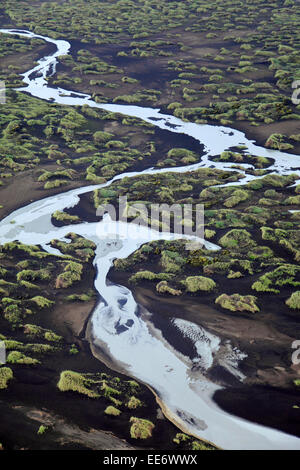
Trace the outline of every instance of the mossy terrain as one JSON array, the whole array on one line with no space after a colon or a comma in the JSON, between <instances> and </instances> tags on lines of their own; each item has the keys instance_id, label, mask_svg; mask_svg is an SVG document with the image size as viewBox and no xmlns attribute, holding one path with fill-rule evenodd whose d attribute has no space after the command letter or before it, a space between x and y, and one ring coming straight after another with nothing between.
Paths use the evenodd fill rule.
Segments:
<instances>
[{"instance_id":1,"label":"mossy terrain","mask_svg":"<svg viewBox=\"0 0 300 470\"><path fill-rule=\"evenodd\" d=\"M13 374L12 370L8 367L1 367L0 370L0 390L5 389L8 387L8 383L13 379Z\"/></svg>"},{"instance_id":2,"label":"mossy terrain","mask_svg":"<svg viewBox=\"0 0 300 470\"><path fill-rule=\"evenodd\" d=\"M35 337L42 336L56 342L59 338L49 332L42 330L37 327L26 325L27 321L40 311L46 311L55 306L57 299L57 289L66 289L74 284L78 285L90 267L86 263L94 257L95 244L73 234L69 234L71 244L64 243L60 246L62 253L67 252L67 256L59 256L48 254L37 246L30 246L15 242L6 243L0 247L1 270L0 289L1 307L3 311L3 318L14 328L24 327L29 335ZM66 244L67 249L63 250ZM52 242L56 246L55 241Z\"/></svg>"},{"instance_id":3,"label":"mossy terrain","mask_svg":"<svg viewBox=\"0 0 300 470\"><path fill-rule=\"evenodd\" d=\"M151 437L152 435L153 430L155 426L151 421L131 416L130 420L131 424L130 433L132 438L135 439L141 439L143 440Z\"/></svg>"},{"instance_id":4,"label":"mossy terrain","mask_svg":"<svg viewBox=\"0 0 300 470\"><path fill-rule=\"evenodd\" d=\"M268 174L255 181L242 186L217 187L216 178L220 182L237 181L239 174L210 169L201 169L183 174L169 173L158 175L146 175L131 179L124 179L111 185L114 192L104 198L99 197L99 192L95 192L91 199L91 204L110 203L117 205L118 196L127 195L128 201L127 214L130 214L130 206L137 202L143 202L149 209L148 216L142 215L146 223L156 224L150 217L150 203L177 203L183 207L183 203L204 204L204 236L222 248L216 252L204 249L186 250L184 242L154 242L144 245L127 259L117 259L114 263L115 272L128 272L128 281L130 285L142 284L147 285L161 295L170 296L190 295L209 296L214 301L223 294L232 295L239 291L239 285L246 296L257 295L257 305L244 309L258 313L261 295L281 293L283 306L293 290L299 285L298 263L300 243L298 227L298 213L291 210L296 207L293 199L298 191L297 186L291 186L298 175L281 176ZM158 219L155 227L160 230L168 230ZM232 302L230 310L243 310L235 307L238 302ZM200 228L195 217L193 221L193 229ZM133 222L138 213L128 219ZM175 216L171 215L171 228ZM271 200L270 204L266 205L266 200ZM236 286L233 292L231 286Z\"/></svg>"},{"instance_id":5,"label":"mossy terrain","mask_svg":"<svg viewBox=\"0 0 300 470\"><path fill-rule=\"evenodd\" d=\"M259 178L240 186L234 186L235 182L242 183L243 175L238 171L227 171L209 168L201 168L195 171L182 173L167 172L162 174L142 175L132 178L125 177L120 181L113 182L109 188L96 189L91 197L91 201L96 209L101 205L108 203L118 206L118 197L127 196L128 206L125 213L130 220L130 205L142 202L148 206L152 203L165 204L203 204L205 209L206 227L224 228L228 227L263 226L277 213L279 218L275 226L280 229L297 227L298 215L287 212L298 206L297 193L297 186L289 187L299 178L296 173L289 175L282 176L270 174L263 175ZM296 232L291 243L297 238ZM225 188L225 183L233 183Z\"/></svg>"},{"instance_id":6,"label":"mossy terrain","mask_svg":"<svg viewBox=\"0 0 300 470\"><path fill-rule=\"evenodd\" d=\"M225 125L237 124L255 134L257 125L263 127L256 135L269 147L289 150L295 147L299 150L298 132L299 106L291 103L291 83L299 78L299 70L296 58L299 44L299 12L295 0L275 0L271 3L264 0L249 2L216 0L209 4L203 0L175 2L153 0L136 3L119 1L109 2L94 0L87 5L83 0L61 2L47 1L37 6L36 2L4 0L2 25L32 29L37 33L79 41L80 46L68 56L62 57L58 72L51 80L52 84L91 93L98 102L111 102L153 104L167 108L178 117L197 122L216 122ZM20 48L25 40L18 40L15 50ZM150 66L152 71L151 76L146 78ZM275 124L280 122L282 131ZM86 14L81 17L82 9Z\"/></svg>"},{"instance_id":7,"label":"mossy terrain","mask_svg":"<svg viewBox=\"0 0 300 470\"><path fill-rule=\"evenodd\" d=\"M70 243L62 243L55 240L51 243L62 251L60 256L50 255L37 246L30 246L19 243L8 243L1 246L0 260L1 264L1 292L0 340L4 343L6 351L6 364L0 366L0 399L6 403L6 410L2 413L9 413L15 402L43 409L47 409L68 418L73 423L96 429L105 429L128 441L135 440L138 447L140 439L143 447L159 448L163 438L166 448L175 448L174 437L178 430L166 420L157 420L157 406L151 392L137 382L110 372L98 360L94 359L78 335L70 335L69 328L65 329L55 316L56 310L65 313L70 310L76 315L78 302L88 302L91 306L95 301L93 286L94 271L92 265L95 245L90 241L71 233L68 236ZM30 446L38 447L45 445L45 439L51 448L72 448L56 442L56 418L51 426L42 424L37 428L36 421L33 421L35 437L31 437ZM0 436L4 449L18 449L26 443L26 436L20 437L12 425L11 430L4 417L0 429ZM152 422L153 429L146 431L144 423ZM26 422L25 415L19 417L19 425ZM71 279L61 278L65 273L72 273ZM131 421L133 415L136 424ZM41 439L40 444L36 439Z\"/></svg>"},{"instance_id":8,"label":"mossy terrain","mask_svg":"<svg viewBox=\"0 0 300 470\"><path fill-rule=\"evenodd\" d=\"M173 145L164 142L160 136L156 135L151 125L132 118L127 120L122 116L86 107L76 110L41 101L13 91L7 91L7 105L0 107L1 132L0 137L1 160L0 169L0 184L2 188L11 184L15 177L25 172L31 172L35 189L54 190L64 190L79 184L103 183L120 172L135 168L144 168L149 165L149 161L160 166L168 166L168 153ZM78 221L58 212L53 215L55 220L60 221L76 222ZM94 129L99 128L113 128L114 135ZM99 134L110 135L109 142L99 138ZM202 153L199 145L199 152L193 159L198 162ZM182 165L184 157L179 158L173 164Z\"/></svg>"},{"instance_id":9,"label":"mossy terrain","mask_svg":"<svg viewBox=\"0 0 300 470\"><path fill-rule=\"evenodd\" d=\"M163 0L117 1L110 2L99 0L33 1L2 0L0 11L0 26L26 29L55 38L65 38L71 42L71 54L60 58L56 74L49 78L49 85L89 93L96 102L136 104L159 108L184 120L234 127L267 148L296 153L300 152L299 116L300 106L291 101L293 81L299 79L299 7L295 0L220 1L188 0L184 2ZM259 322L265 315L282 332L289 331L289 318L296 318L299 307L299 212L299 185L295 186L298 175L281 176L270 174L271 158L248 154L241 145L213 157L215 161L227 162L233 171L223 171L210 168L182 174L168 173L127 178L95 191L80 202L86 211L56 211L51 221L58 226L80 223L84 212L91 218L100 204L113 203L116 207L119 196L128 195L128 214L133 203L204 204L204 236L222 248L215 252L204 249L186 251L185 242L154 242L144 245L127 259L116 259L110 275L137 290L147 289L161 300L202 302L227 320ZM16 242L3 245L0 251L0 339L5 342L9 367L0 366L1 401L47 406L84 426L112 430L135 445L185 450L203 450L211 447L177 431L170 423L157 419L157 408L148 389L107 371L99 361L94 362L79 335L60 328L58 318L95 302L92 262L95 244L70 232L69 243L53 240L50 244L61 251L62 256L49 255L38 246L29 246ZM155 127L137 119L84 106L73 108L35 99L13 89L22 84L19 74L33 67L36 60L54 51L54 47L41 41L0 34L0 80L6 80L7 104L0 107L0 178L1 216L31 200L83 185L104 183L121 172L188 165L200 161L204 148L191 140L158 131ZM245 172L258 178L246 184L223 187L225 183L242 183L242 162L254 165ZM0 441L5 448L26 447L13 441L0 427ZM38 439L51 439L51 428L35 430ZM156 219L155 228L163 230L166 226ZM276 310L270 313L269 304Z\"/></svg>"},{"instance_id":10,"label":"mossy terrain","mask_svg":"<svg viewBox=\"0 0 300 470\"><path fill-rule=\"evenodd\" d=\"M24 72L28 68L38 59L45 54L54 51L54 46L45 45L45 41L33 37L33 39L7 35L5 34L0 34L0 56L1 60L0 65L0 80L5 80L5 87L9 89L22 86L23 84L20 74ZM0 22L3 23L1 15L0 17Z\"/></svg>"},{"instance_id":11,"label":"mossy terrain","mask_svg":"<svg viewBox=\"0 0 300 470\"><path fill-rule=\"evenodd\" d=\"M223 294L217 298L215 302L223 308L235 312L245 312L243 311L254 313L260 311L256 304L256 300L257 300L255 296L242 296L238 294L234 294L230 296L226 295L227 294Z\"/></svg>"},{"instance_id":12,"label":"mossy terrain","mask_svg":"<svg viewBox=\"0 0 300 470\"><path fill-rule=\"evenodd\" d=\"M290 297L286 300L286 304L291 308L296 310L300 310L300 291L295 291L297 292L293 292Z\"/></svg>"}]
</instances>

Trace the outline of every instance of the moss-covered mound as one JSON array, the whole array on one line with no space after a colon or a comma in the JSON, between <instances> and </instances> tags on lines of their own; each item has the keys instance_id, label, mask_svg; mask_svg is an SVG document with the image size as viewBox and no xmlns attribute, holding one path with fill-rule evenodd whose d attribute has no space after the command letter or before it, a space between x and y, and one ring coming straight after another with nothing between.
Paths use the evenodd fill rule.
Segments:
<instances>
[{"instance_id":1,"label":"moss-covered mound","mask_svg":"<svg viewBox=\"0 0 300 470\"><path fill-rule=\"evenodd\" d=\"M290 297L286 300L286 305L290 308L296 310L300 310L300 291L295 291L297 292L292 293Z\"/></svg>"},{"instance_id":2,"label":"moss-covered mound","mask_svg":"<svg viewBox=\"0 0 300 470\"><path fill-rule=\"evenodd\" d=\"M5 389L9 386L8 385L9 381L13 379L13 374L12 370L8 367L1 367L0 370L0 390Z\"/></svg>"},{"instance_id":3,"label":"moss-covered mound","mask_svg":"<svg viewBox=\"0 0 300 470\"><path fill-rule=\"evenodd\" d=\"M134 396L131 396L126 405L129 409L136 409L142 406L143 405L141 401L142 400L140 400Z\"/></svg>"},{"instance_id":4,"label":"moss-covered mound","mask_svg":"<svg viewBox=\"0 0 300 470\"><path fill-rule=\"evenodd\" d=\"M60 376L59 381L57 385L60 391L64 392L69 391L73 391L87 396L90 398L98 398L98 394L89 388L92 382L92 381L88 379L81 374L76 372L70 371L63 371Z\"/></svg>"},{"instance_id":5,"label":"moss-covered mound","mask_svg":"<svg viewBox=\"0 0 300 470\"><path fill-rule=\"evenodd\" d=\"M256 302L257 298L251 295L243 296L239 294L231 294L233 295L221 294L214 302L219 305L223 308L235 312L249 312L254 313L259 311L259 309L255 302Z\"/></svg>"},{"instance_id":6,"label":"moss-covered mound","mask_svg":"<svg viewBox=\"0 0 300 470\"><path fill-rule=\"evenodd\" d=\"M7 359L7 363L10 364L15 364L32 365L36 365L40 363L40 361L38 360L25 355L26 354L19 352L21 351L12 351L8 354Z\"/></svg>"},{"instance_id":7,"label":"moss-covered mound","mask_svg":"<svg viewBox=\"0 0 300 470\"><path fill-rule=\"evenodd\" d=\"M165 294L169 294L175 296L181 295L182 293L182 291L178 289L175 289L168 285L167 281L161 281L156 285L156 289L158 293Z\"/></svg>"},{"instance_id":8,"label":"moss-covered mound","mask_svg":"<svg viewBox=\"0 0 300 470\"><path fill-rule=\"evenodd\" d=\"M121 411L115 407L111 405L110 405L105 409L104 413L111 416L119 416L121 413Z\"/></svg>"},{"instance_id":9,"label":"moss-covered mound","mask_svg":"<svg viewBox=\"0 0 300 470\"><path fill-rule=\"evenodd\" d=\"M188 276L183 282L188 292L194 293L195 292L200 291L209 292L213 290L216 286L216 284L212 279L202 276Z\"/></svg>"},{"instance_id":10,"label":"moss-covered mound","mask_svg":"<svg viewBox=\"0 0 300 470\"><path fill-rule=\"evenodd\" d=\"M135 417L131 417L130 419L130 423L132 423L130 430L130 434L132 438L137 439L147 439L151 437L155 426L152 422L148 420Z\"/></svg>"},{"instance_id":11,"label":"moss-covered mound","mask_svg":"<svg viewBox=\"0 0 300 470\"><path fill-rule=\"evenodd\" d=\"M230 248L237 249L237 248L241 250L243 249L247 249L252 247L255 246L255 242L252 238L250 233L248 231L241 229L233 229L226 233L219 241L220 245L225 248L230 249Z\"/></svg>"},{"instance_id":12,"label":"moss-covered mound","mask_svg":"<svg viewBox=\"0 0 300 470\"><path fill-rule=\"evenodd\" d=\"M266 292L279 293L281 289L290 286L295 287L300 286L300 267L295 265L286 264L279 266L275 269L259 277L257 281L252 284L252 289L258 292Z\"/></svg>"}]
</instances>

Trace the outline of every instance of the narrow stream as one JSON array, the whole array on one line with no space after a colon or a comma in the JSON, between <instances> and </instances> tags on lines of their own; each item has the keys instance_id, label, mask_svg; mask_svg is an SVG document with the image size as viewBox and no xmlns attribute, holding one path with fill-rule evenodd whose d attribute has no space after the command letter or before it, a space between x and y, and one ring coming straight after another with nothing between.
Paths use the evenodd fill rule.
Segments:
<instances>
[{"instance_id":1,"label":"narrow stream","mask_svg":"<svg viewBox=\"0 0 300 470\"><path fill-rule=\"evenodd\" d=\"M126 258L144 243L154 239L170 240L183 237L175 234L154 232L143 227L133 229L122 222L112 222L107 215L98 223L85 223L57 228L52 224L51 219L53 212L75 206L79 200L79 195L110 185L112 181L145 173L155 173L168 171L184 172L203 167L212 167L229 171L238 171L228 163L210 161L211 157L237 145L246 145L248 153L273 159L273 164L269 169L278 174L292 174L299 166L300 157L256 146L254 142L248 140L242 132L224 127L187 123L154 109L135 106L96 103L86 94L49 87L46 78L55 73L58 56L68 54L71 46L67 41L55 40L23 30L1 30L2 33L42 39L56 45L57 52L39 60L37 66L22 75L25 87L18 89L35 97L60 104L74 106L86 105L139 118L163 129L192 136L205 146L205 154L199 163L193 165L160 170L151 168L142 172L130 172L119 175L103 185L85 186L37 201L15 211L0 222L0 244L15 240L29 244L39 244L50 253L59 254L49 243L53 239L64 240L67 233L72 231L94 241L97 247L94 263L97 270L95 286L101 298L93 313L90 326L94 347L101 346L117 369L148 384L159 398L167 415L183 429L227 449L300 449L300 439L286 434L233 416L221 410L213 401L211 397L220 386L208 379L205 372L214 366L220 365L241 381L245 378L239 369L239 364L246 355L231 345L229 341L222 340L199 326L184 320L174 319L170 321L184 341L188 339L193 342L196 353L193 357L184 356L173 348L151 322L151 313L136 303L130 290L107 282L107 274L115 258ZM255 177L246 173L252 165L242 164L244 178L238 184L243 184ZM217 245L204 241L206 248L213 250L219 249ZM118 237L119 232L127 233L126 237Z\"/></svg>"}]
</instances>

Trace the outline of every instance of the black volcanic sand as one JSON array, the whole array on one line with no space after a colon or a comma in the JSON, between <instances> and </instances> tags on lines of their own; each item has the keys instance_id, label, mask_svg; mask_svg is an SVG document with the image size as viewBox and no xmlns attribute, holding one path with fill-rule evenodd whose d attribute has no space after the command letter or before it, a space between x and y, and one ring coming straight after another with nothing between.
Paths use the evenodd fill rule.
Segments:
<instances>
[{"instance_id":1,"label":"black volcanic sand","mask_svg":"<svg viewBox=\"0 0 300 470\"><path fill-rule=\"evenodd\" d=\"M4 436L2 440L5 444L5 450L14 449L17 443L19 448L23 449L38 450L113 450L131 450L136 448L107 432L96 430L85 430L58 415L32 407L20 405L12 405L6 401L0 401L1 425L1 432ZM41 436L37 436L37 431L40 425L44 425L49 426L50 431Z\"/></svg>"},{"instance_id":2,"label":"black volcanic sand","mask_svg":"<svg viewBox=\"0 0 300 470\"><path fill-rule=\"evenodd\" d=\"M207 376L226 388L215 392L214 401L224 410L232 414L260 424L273 427L288 433L300 436L300 411L293 406L300 405L299 390L291 383L298 372L297 366L293 366L291 360L292 351L291 344L299 335L299 324L293 316L287 314L284 309L278 308L278 296L274 297L273 302L266 298L258 319L250 318L246 315L242 315L226 313L213 305L209 295L197 296L184 295L174 298L159 295L153 291L153 287L150 282L143 282L138 287L128 284L128 273L120 272L113 269L109 272L109 281L129 287L132 291L136 300L154 315L151 319L156 327L160 329L165 339L176 349L189 357L193 357L194 349L190 339L182 337L170 323L170 318L181 318L195 323L224 340L229 339L233 345L249 355L240 364L239 368L246 378L243 384L221 367L217 366L210 370Z\"/></svg>"},{"instance_id":3,"label":"black volcanic sand","mask_svg":"<svg viewBox=\"0 0 300 470\"><path fill-rule=\"evenodd\" d=\"M232 414L253 422L281 430L289 434L293 434L300 437L300 401L299 390L285 390L264 386L245 386L241 387L233 387L218 391L214 395L215 402L224 410ZM297 405L299 408L294 408Z\"/></svg>"}]
</instances>

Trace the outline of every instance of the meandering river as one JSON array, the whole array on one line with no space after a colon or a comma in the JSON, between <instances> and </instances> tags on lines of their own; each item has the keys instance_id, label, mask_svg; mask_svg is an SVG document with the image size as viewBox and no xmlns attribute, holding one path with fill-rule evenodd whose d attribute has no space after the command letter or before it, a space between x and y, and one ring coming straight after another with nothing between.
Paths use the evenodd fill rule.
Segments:
<instances>
[{"instance_id":1,"label":"meandering river","mask_svg":"<svg viewBox=\"0 0 300 470\"><path fill-rule=\"evenodd\" d=\"M206 371L219 364L241 381L245 378L239 369L239 364L247 355L232 346L228 340L223 340L199 326L185 320L171 319L172 326L176 328L183 341L188 340L194 344L194 354L189 357L185 356L171 346L151 321L151 313L137 304L130 290L122 286L107 282L107 274L115 258L126 258L144 243L154 239L170 240L183 237L175 234L155 232L144 227L134 230L134 236L123 222L112 222L107 215L98 223L84 223L56 228L50 220L53 212L75 206L79 200L79 196L96 188L109 186L115 180L144 173L155 173L168 171L184 172L203 167L212 167L229 171L237 171L228 163L211 161L211 157L237 145L245 145L249 154L271 158L273 162L269 169L278 174L293 174L299 166L299 156L266 149L258 146L240 131L220 126L202 125L184 122L172 116L161 113L159 109L113 104L100 104L93 101L89 95L48 86L47 77L55 74L59 56L68 54L71 46L66 40L56 40L27 31L1 29L1 33L41 39L56 46L56 52L39 60L37 66L23 74L24 87L18 89L41 99L64 105L75 106L86 105L139 118L163 129L192 136L204 145L205 153L200 162L190 166L162 169L150 168L140 173L132 172L121 174L102 185L85 186L37 201L15 211L0 222L0 243L16 240L29 244L39 244L50 253L61 254L50 246L50 240L55 239L67 241L66 234L71 231L94 241L97 246L94 263L97 273L95 283L100 299L92 315L90 323L91 339L94 347L100 346L115 367L149 385L155 392L166 414L182 429L227 449L300 449L300 439L282 432L252 423L230 415L219 408L212 400L213 394L220 386L207 378ZM253 167L248 164L242 164L244 176L237 184L244 184L255 177L246 172ZM214 251L220 248L204 240L205 247ZM126 237L119 237L120 232L127 233Z\"/></svg>"}]
</instances>

